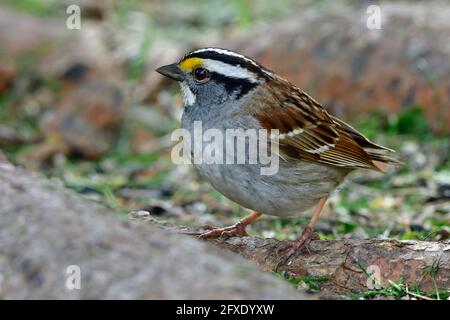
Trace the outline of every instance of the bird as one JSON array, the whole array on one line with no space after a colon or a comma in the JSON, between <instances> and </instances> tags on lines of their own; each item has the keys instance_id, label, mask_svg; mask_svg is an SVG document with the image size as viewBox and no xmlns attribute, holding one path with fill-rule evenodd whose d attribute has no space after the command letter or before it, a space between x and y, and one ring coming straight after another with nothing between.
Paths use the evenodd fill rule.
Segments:
<instances>
[{"instance_id":1,"label":"bird","mask_svg":"<svg viewBox=\"0 0 450 320\"><path fill-rule=\"evenodd\" d=\"M201 122L204 129L211 128L224 132L228 129L242 129L269 130L276 133L269 136L267 143L275 142L278 147L278 171L271 175L261 175L261 164L242 163L238 164L192 163L199 175L211 183L213 187L225 196L253 212L229 227L221 228L206 226L206 231L200 237L204 239L225 236L247 236L246 227L264 214L286 218L302 215L306 211L314 208L310 221L296 240L285 242L281 251L283 261L287 261L300 252L310 241L321 212L329 196L341 183L349 173L357 169L366 169L385 172L389 165L396 165L401 163L391 155L392 150L371 141L349 124L328 112L326 108L301 89L249 57L228 49L213 47L205 47L188 52L177 62L159 67L157 72L179 83L184 105L181 126L188 132L193 133L196 122Z\"/></svg>"}]
</instances>

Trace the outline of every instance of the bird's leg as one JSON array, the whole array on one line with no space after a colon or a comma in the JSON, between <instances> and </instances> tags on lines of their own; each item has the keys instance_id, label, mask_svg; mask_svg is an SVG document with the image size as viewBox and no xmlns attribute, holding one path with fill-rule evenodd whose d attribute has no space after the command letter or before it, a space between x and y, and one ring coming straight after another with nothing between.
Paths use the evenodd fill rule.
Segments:
<instances>
[{"instance_id":1,"label":"bird's leg","mask_svg":"<svg viewBox=\"0 0 450 320\"><path fill-rule=\"evenodd\" d=\"M216 237L220 237L224 235L229 236L233 236L237 235L242 236L248 236L246 230L246 226L250 224L261 216L262 214L258 212L254 212L240 220L235 224L231 226L223 228L219 228L208 226L202 226L202 229L206 229L210 231L208 231L199 236L199 238L204 239L212 238Z\"/></svg>"},{"instance_id":2,"label":"bird's leg","mask_svg":"<svg viewBox=\"0 0 450 320\"><path fill-rule=\"evenodd\" d=\"M299 253L302 248L310 242L314 232L315 227L319 218L321 212L326 202L327 197L322 197L319 201L310 221L308 225L303 231L301 235L297 240L285 242L279 250L280 251L284 251L283 256L277 266L279 266L283 264L287 264L295 255Z\"/></svg>"}]
</instances>

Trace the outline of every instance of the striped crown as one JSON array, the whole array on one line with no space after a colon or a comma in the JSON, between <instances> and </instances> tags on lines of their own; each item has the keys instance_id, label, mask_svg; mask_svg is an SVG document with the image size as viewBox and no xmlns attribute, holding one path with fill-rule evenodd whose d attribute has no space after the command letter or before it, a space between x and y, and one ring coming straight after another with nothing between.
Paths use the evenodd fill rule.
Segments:
<instances>
[{"instance_id":1,"label":"striped crown","mask_svg":"<svg viewBox=\"0 0 450 320\"><path fill-rule=\"evenodd\" d=\"M223 84L229 93L236 93L240 96L246 94L258 84L271 78L273 74L271 71L265 68L255 61L250 58L227 49L217 48L204 48L189 52L180 61L178 65L185 72L190 72L199 67L207 69L211 75L211 79Z\"/></svg>"}]
</instances>

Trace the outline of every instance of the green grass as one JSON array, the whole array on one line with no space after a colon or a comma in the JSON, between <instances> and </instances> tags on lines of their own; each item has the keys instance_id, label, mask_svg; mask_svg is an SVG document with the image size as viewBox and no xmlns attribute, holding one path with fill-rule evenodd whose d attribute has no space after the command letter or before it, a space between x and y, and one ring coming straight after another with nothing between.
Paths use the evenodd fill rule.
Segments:
<instances>
[{"instance_id":1,"label":"green grass","mask_svg":"<svg viewBox=\"0 0 450 320\"><path fill-rule=\"evenodd\" d=\"M341 299L348 300L362 300L371 299L379 297L385 297L394 299L399 300L405 297L418 299L423 300L428 300L435 299L439 296L440 299L446 299L450 295L449 292L437 292L427 293L422 291L419 287L415 287L411 288L406 285L402 279L398 283L391 282L390 286L384 288L379 290L370 290L366 291L353 295L349 297L345 296Z\"/></svg>"},{"instance_id":2,"label":"green grass","mask_svg":"<svg viewBox=\"0 0 450 320\"><path fill-rule=\"evenodd\" d=\"M447 300L450 296L450 290L446 289L442 290L437 290L429 292L422 291L418 286L411 287L406 284L402 278L399 282L390 282L390 285L379 290L370 290L366 291L353 295L349 297L345 296L341 299L350 300L359 300L372 299L378 297L384 297L391 298L397 300L404 298L410 298L421 300Z\"/></svg>"},{"instance_id":3,"label":"green grass","mask_svg":"<svg viewBox=\"0 0 450 320\"><path fill-rule=\"evenodd\" d=\"M150 31L153 26L150 22L147 22L147 26L143 34L138 54L131 60L130 66L128 70L127 79L134 82L138 81L141 77L144 71L145 66L145 62L150 53L150 50L152 42L152 34Z\"/></svg>"},{"instance_id":4,"label":"green grass","mask_svg":"<svg viewBox=\"0 0 450 320\"><path fill-rule=\"evenodd\" d=\"M310 278L300 278L290 277L282 273L273 271L272 273L279 277L280 278L286 281L296 288L297 288L301 285L305 286L310 290L314 292L318 292L321 291L321 285L326 282L330 279L326 277Z\"/></svg>"},{"instance_id":5,"label":"green grass","mask_svg":"<svg viewBox=\"0 0 450 320\"><path fill-rule=\"evenodd\" d=\"M55 6L57 5L56 1L52 0L22 0L18 1L14 0L3 0L6 4L18 10L26 12L35 15L41 16L45 16L52 15L56 13Z\"/></svg>"},{"instance_id":6,"label":"green grass","mask_svg":"<svg viewBox=\"0 0 450 320\"><path fill-rule=\"evenodd\" d=\"M246 26L250 24L253 18L252 15L252 10L250 7L248 0L233 0L233 3L235 7L236 17L239 25L242 26Z\"/></svg>"},{"instance_id":7,"label":"green grass","mask_svg":"<svg viewBox=\"0 0 450 320\"><path fill-rule=\"evenodd\" d=\"M369 138L373 140L377 138L380 134L382 132L391 137L406 136L414 137L416 139L420 140L432 139L433 137L430 126L425 117L422 109L418 106L410 106L405 108L399 113L395 113L387 117L386 112L380 110L372 112L369 116L361 117L352 122L356 128Z\"/></svg>"}]
</instances>

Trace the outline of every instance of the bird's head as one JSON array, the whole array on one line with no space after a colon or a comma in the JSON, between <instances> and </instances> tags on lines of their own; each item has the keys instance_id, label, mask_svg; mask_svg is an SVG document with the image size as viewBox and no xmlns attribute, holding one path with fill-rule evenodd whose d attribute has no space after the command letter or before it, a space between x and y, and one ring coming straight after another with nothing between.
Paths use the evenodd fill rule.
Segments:
<instances>
[{"instance_id":1,"label":"bird's head","mask_svg":"<svg viewBox=\"0 0 450 320\"><path fill-rule=\"evenodd\" d=\"M196 104L202 105L209 104L220 104L231 99L238 100L245 96L262 83L271 77L272 73L250 58L229 50L217 48L203 48L187 53L179 62L161 67L155 70L161 74L179 82L181 87L184 103L186 107Z\"/></svg>"}]
</instances>

